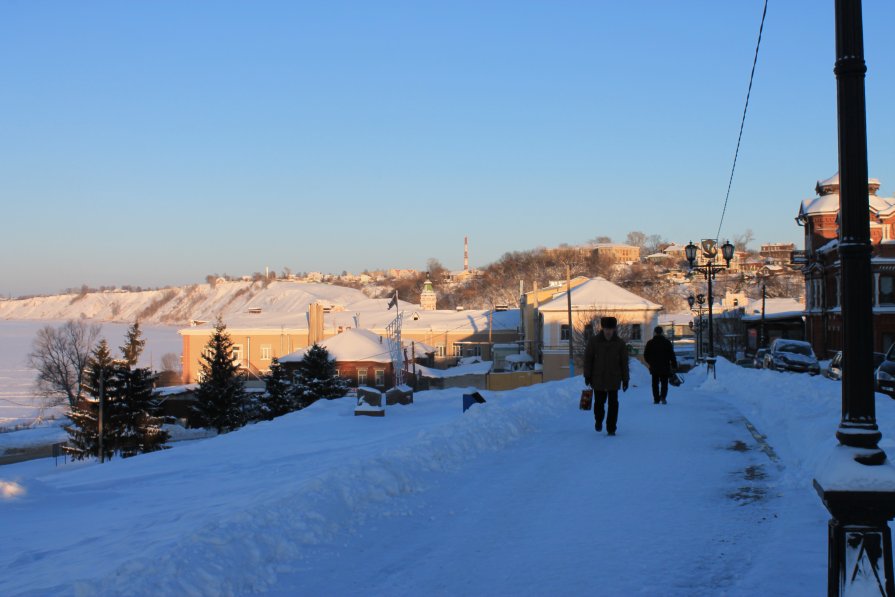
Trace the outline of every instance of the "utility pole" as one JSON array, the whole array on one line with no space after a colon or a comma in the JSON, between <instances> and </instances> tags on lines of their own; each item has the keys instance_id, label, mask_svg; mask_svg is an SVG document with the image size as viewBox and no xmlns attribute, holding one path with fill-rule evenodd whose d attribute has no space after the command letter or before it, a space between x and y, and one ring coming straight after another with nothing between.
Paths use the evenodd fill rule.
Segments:
<instances>
[{"instance_id":1,"label":"utility pole","mask_svg":"<svg viewBox=\"0 0 895 597\"><path fill-rule=\"evenodd\" d=\"M411 344L412 352L411 350L412 362L412 369L413 375L414 391L417 391L418 387L417 378L416 362L415 349L415 341L412 341Z\"/></svg>"},{"instance_id":2,"label":"utility pole","mask_svg":"<svg viewBox=\"0 0 895 597\"><path fill-rule=\"evenodd\" d=\"M571 269L570 265L567 265L567 300L568 322L568 334L569 356L569 368L570 372L569 377L575 377L574 366L574 343L573 339L574 335L574 331L572 323L571 276Z\"/></svg>"},{"instance_id":3,"label":"utility pole","mask_svg":"<svg viewBox=\"0 0 895 597\"><path fill-rule=\"evenodd\" d=\"M762 301L761 324L761 336L759 344L759 348L765 348L766 342L765 316L766 312L766 287L764 279L762 282Z\"/></svg>"}]
</instances>

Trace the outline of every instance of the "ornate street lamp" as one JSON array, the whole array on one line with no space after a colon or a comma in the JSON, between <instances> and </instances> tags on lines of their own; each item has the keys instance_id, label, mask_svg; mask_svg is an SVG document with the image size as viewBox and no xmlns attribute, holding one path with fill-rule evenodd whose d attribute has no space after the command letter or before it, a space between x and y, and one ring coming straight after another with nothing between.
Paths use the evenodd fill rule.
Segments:
<instances>
[{"instance_id":1,"label":"ornate street lamp","mask_svg":"<svg viewBox=\"0 0 895 597\"><path fill-rule=\"evenodd\" d=\"M695 271L703 274L707 280L708 290L708 320L709 354L706 360L709 371L715 376L715 365L716 359L714 351L713 334L713 293L712 282L717 272L730 266L730 261L734 258L735 247L727 241L721 248L721 253L726 265L722 265L715 263L718 253L717 241L713 239L703 239L699 248L691 242L685 247L685 253L691 273ZM705 261L704 265L696 265L697 252L701 248Z\"/></svg>"},{"instance_id":2,"label":"ornate street lamp","mask_svg":"<svg viewBox=\"0 0 895 597\"><path fill-rule=\"evenodd\" d=\"M837 105L840 191L840 222L839 241L842 337L842 415L836 435L840 442L813 483L831 515L828 527L828 595L832 597L847 595L895 595L891 535L888 523L895 515L895 470L879 445L881 434L876 423L872 352L873 306L869 212L864 57L861 0L835 0Z\"/></svg>"}]
</instances>

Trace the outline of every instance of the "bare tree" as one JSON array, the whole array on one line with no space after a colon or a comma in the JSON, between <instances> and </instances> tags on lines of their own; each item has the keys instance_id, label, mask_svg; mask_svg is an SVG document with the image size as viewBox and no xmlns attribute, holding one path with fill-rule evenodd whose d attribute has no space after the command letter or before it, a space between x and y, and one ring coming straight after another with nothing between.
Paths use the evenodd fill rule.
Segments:
<instances>
[{"instance_id":1,"label":"bare tree","mask_svg":"<svg viewBox=\"0 0 895 597\"><path fill-rule=\"evenodd\" d=\"M179 355L175 353L165 353L161 359L161 364L162 370L179 372L181 368L181 359Z\"/></svg>"},{"instance_id":2,"label":"bare tree","mask_svg":"<svg viewBox=\"0 0 895 597\"><path fill-rule=\"evenodd\" d=\"M646 238L644 247L644 253L648 255L659 252L662 248L668 244L667 240L657 234L651 234Z\"/></svg>"},{"instance_id":3,"label":"bare tree","mask_svg":"<svg viewBox=\"0 0 895 597\"><path fill-rule=\"evenodd\" d=\"M743 233L734 235L732 239L733 244L737 253L743 254L748 252L748 246L754 239L754 234L752 229L746 229Z\"/></svg>"},{"instance_id":4,"label":"bare tree","mask_svg":"<svg viewBox=\"0 0 895 597\"><path fill-rule=\"evenodd\" d=\"M181 373L181 356L175 353L165 353L161 358L161 366L162 370L158 377L158 387L164 387L182 384Z\"/></svg>"},{"instance_id":5,"label":"bare tree","mask_svg":"<svg viewBox=\"0 0 895 597\"><path fill-rule=\"evenodd\" d=\"M83 321L70 320L56 328L47 325L38 331L28 358L28 364L37 371L36 387L38 392L49 400L51 405L61 404L67 399L70 406L74 407L81 393L84 379L84 371L101 329L100 324L88 324Z\"/></svg>"},{"instance_id":6,"label":"bare tree","mask_svg":"<svg viewBox=\"0 0 895 597\"><path fill-rule=\"evenodd\" d=\"M647 235L640 231L632 231L627 234L626 239L626 244L642 248L646 245L647 241Z\"/></svg>"}]
</instances>

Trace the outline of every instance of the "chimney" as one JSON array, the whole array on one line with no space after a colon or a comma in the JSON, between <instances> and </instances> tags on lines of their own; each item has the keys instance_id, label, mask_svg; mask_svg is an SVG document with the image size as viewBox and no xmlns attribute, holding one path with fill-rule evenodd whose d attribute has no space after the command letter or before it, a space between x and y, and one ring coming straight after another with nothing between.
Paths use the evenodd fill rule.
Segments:
<instances>
[{"instance_id":1,"label":"chimney","mask_svg":"<svg viewBox=\"0 0 895 597\"><path fill-rule=\"evenodd\" d=\"M309 328L308 335L308 346L321 342L324 338L324 315L323 306L318 303L311 303L308 308L309 312L308 317Z\"/></svg>"},{"instance_id":2,"label":"chimney","mask_svg":"<svg viewBox=\"0 0 895 597\"><path fill-rule=\"evenodd\" d=\"M468 236L464 236L464 272L469 272L469 263L468 240Z\"/></svg>"}]
</instances>

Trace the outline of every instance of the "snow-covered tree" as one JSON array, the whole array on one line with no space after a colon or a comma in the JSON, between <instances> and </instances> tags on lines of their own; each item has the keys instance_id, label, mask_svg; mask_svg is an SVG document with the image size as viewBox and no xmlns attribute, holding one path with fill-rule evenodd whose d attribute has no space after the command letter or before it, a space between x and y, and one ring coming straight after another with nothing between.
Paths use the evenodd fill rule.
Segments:
<instances>
[{"instance_id":1,"label":"snow-covered tree","mask_svg":"<svg viewBox=\"0 0 895 597\"><path fill-rule=\"evenodd\" d=\"M196 393L197 402L194 409L201 421L203 426L216 428L219 432L231 431L244 425L246 421L246 395L233 352L233 344L223 322L219 317L214 331L200 360L201 380Z\"/></svg>"},{"instance_id":2,"label":"snow-covered tree","mask_svg":"<svg viewBox=\"0 0 895 597\"><path fill-rule=\"evenodd\" d=\"M139 358L144 349L146 341L142 337L142 331L139 325L139 321L135 321L129 328L125 337L125 344L120 349L126 362L132 367L136 365Z\"/></svg>"},{"instance_id":3,"label":"snow-covered tree","mask_svg":"<svg viewBox=\"0 0 895 597\"><path fill-rule=\"evenodd\" d=\"M115 407L109 408L116 398L118 382L116 368L106 341L102 340L89 356L82 385L84 393L73 405L69 414L71 424L63 427L69 434L69 441L65 449L77 460L99 455L100 413L100 402L102 399L103 441L103 456L108 459L113 455L115 447L116 429L110 423L115 420L114 413Z\"/></svg>"},{"instance_id":4,"label":"snow-covered tree","mask_svg":"<svg viewBox=\"0 0 895 597\"><path fill-rule=\"evenodd\" d=\"M298 408L294 388L288 371L279 363L278 359L273 358L270 368L270 373L265 377L266 391L260 398L260 418L267 420L286 414Z\"/></svg>"},{"instance_id":5,"label":"snow-covered tree","mask_svg":"<svg viewBox=\"0 0 895 597\"><path fill-rule=\"evenodd\" d=\"M163 449L170 435L162 428L163 419L158 413L158 408L153 399L152 392L156 376L147 368L133 368L127 361L119 363L117 368L118 384L118 395L113 411L116 415L117 447L124 457Z\"/></svg>"},{"instance_id":6,"label":"snow-covered tree","mask_svg":"<svg viewBox=\"0 0 895 597\"><path fill-rule=\"evenodd\" d=\"M344 396L348 388L346 381L336 375L335 362L324 347L314 344L309 348L304 357L298 364L297 371L298 375L295 385L295 391L301 407L307 406L321 398L330 399Z\"/></svg>"}]
</instances>

